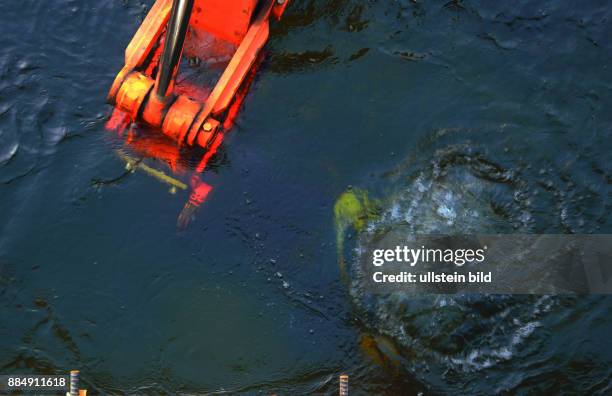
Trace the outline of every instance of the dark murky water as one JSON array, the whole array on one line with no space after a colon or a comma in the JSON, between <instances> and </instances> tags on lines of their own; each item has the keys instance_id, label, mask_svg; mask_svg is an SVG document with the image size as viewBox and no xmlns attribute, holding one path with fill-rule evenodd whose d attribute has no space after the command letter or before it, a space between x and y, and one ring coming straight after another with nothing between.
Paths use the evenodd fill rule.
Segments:
<instances>
[{"instance_id":1,"label":"dark murky water","mask_svg":"<svg viewBox=\"0 0 612 396\"><path fill-rule=\"evenodd\" d=\"M105 103L106 92L123 61L124 49L151 2L122 0L86 1L40 1L0 2L0 373L60 373L79 367L89 389L105 393L229 393L335 394L337 373L350 373L352 394L490 394L494 393L609 394L612 388L611 302L609 298L451 299L412 301L408 338L394 335L403 356L399 371L379 364L363 346L366 333L390 334L388 322L365 321L341 282L337 264L332 206L349 183L368 189L373 195L395 199L400 209L448 216L453 202L466 202L461 193L447 201L418 194L418 183L452 183L455 169L470 168L470 179L482 182L475 208L495 213L495 227L530 232L611 233L611 180L612 84L610 80L612 6L605 2L529 2L295 1L283 21L274 27L267 54L235 127L204 179L216 188L190 228L177 231L176 219L187 193L170 194L159 182L138 171L111 184L98 183L124 174L123 164L113 152L122 143L103 128L111 110ZM385 312L405 320L392 304ZM461 328L465 315L476 328Z\"/></svg>"}]
</instances>

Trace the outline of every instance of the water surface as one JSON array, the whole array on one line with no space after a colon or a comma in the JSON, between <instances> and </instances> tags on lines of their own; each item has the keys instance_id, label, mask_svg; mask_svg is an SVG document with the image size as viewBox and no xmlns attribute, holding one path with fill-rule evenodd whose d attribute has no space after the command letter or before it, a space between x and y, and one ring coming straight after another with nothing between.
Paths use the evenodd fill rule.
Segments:
<instances>
[{"instance_id":1,"label":"water surface","mask_svg":"<svg viewBox=\"0 0 612 396\"><path fill-rule=\"evenodd\" d=\"M106 92L123 61L123 51L152 2L129 0L26 0L0 3L0 370L4 373L61 373L77 367L90 390L106 393L223 393L336 394L338 373L350 373L352 394L526 393L530 392L608 394L612 387L611 300L602 297L561 299L514 349L512 355L485 367L466 350L452 351L457 360L444 375L429 375L442 367L404 349L406 359L399 373L380 365L361 346L361 338L373 329L361 320L341 280L337 262L332 210L335 199L351 184L382 197L409 190L418 175L432 175L440 162L487 164L478 176L487 179L507 171L509 182L488 190L488 201L523 231L557 233L610 233L612 98L610 77L612 8L605 1L497 1L376 2L343 0L291 2L283 21L273 27L267 54L233 130L204 178L216 188L190 227L179 231L175 221L188 193L170 194L165 186L140 171L123 177L124 165L113 152L122 142L103 128L111 109L105 102ZM414 322L415 334L427 335L427 329L445 318ZM503 332L503 319L491 325Z\"/></svg>"}]
</instances>

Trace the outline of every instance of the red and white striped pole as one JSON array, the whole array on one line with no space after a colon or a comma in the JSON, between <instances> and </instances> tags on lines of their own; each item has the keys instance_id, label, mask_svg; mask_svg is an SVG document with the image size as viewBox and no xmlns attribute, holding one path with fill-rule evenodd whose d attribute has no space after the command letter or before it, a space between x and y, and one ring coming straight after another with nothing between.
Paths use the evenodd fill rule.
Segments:
<instances>
[{"instance_id":1,"label":"red and white striped pole","mask_svg":"<svg viewBox=\"0 0 612 396\"><path fill-rule=\"evenodd\" d=\"M341 374L339 378L339 396L348 396L348 384L349 376L345 374Z\"/></svg>"}]
</instances>

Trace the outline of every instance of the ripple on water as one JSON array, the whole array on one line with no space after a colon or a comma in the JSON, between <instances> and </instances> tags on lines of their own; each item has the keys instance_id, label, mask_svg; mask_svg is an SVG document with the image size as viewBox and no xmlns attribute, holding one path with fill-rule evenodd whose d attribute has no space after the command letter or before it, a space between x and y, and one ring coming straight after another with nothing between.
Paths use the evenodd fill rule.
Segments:
<instances>
[{"instance_id":1,"label":"ripple on water","mask_svg":"<svg viewBox=\"0 0 612 396\"><path fill-rule=\"evenodd\" d=\"M0 165L3 169L1 181L5 183L25 176L36 168L41 161L55 154L57 145L70 135L67 125L67 108L62 109L58 107L58 101L52 98L44 87L39 74L41 66L37 63L27 58L19 58L12 56L14 51L9 51L4 55L7 73L15 78L10 81L0 82Z\"/></svg>"},{"instance_id":2,"label":"ripple on water","mask_svg":"<svg viewBox=\"0 0 612 396\"><path fill-rule=\"evenodd\" d=\"M16 153L19 146L17 142L10 143L6 143L0 142L0 165L2 165L12 159Z\"/></svg>"},{"instance_id":3,"label":"ripple on water","mask_svg":"<svg viewBox=\"0 0 612 396\"><path fill-rule=\"evenodd\" d=\"M481 381L475 381L480 372L490 375L513 372L517 380L515 385L541 371L541 367L525 367L525 356L548 353L543 346L547 339L547 325L563 297L552 296L448 295L407 294L399 292L383 295L371 295L364 288L364 273L355 265L350 267L350 293L366 330L391 337L410 362L423 362L428 369L422 371L411 365L410 370L422 381L442 390L453 385L464 391L477 382L480 391L486 388ZM542 176L537 172L506 168L484 154L475 145L447 144L448 137L434 139L430 148L432 160L416 162L408 167L415 170L411 173L404 169L395 174L389 196L383 199L380 217L370 222L354 243L352 253L354 263L364 254L371 238L394 227L402 227L408 234L532 233L538 228L536 222L546 218L553 223L567 217L566 210L562 209L550 218L541 212L541 207L554 214L557 208L546 204L551 199L569 204L566 198L578 183L561 183L555 180L550 188L542 188L537 181Z\"/></svg>"}]
</instances>

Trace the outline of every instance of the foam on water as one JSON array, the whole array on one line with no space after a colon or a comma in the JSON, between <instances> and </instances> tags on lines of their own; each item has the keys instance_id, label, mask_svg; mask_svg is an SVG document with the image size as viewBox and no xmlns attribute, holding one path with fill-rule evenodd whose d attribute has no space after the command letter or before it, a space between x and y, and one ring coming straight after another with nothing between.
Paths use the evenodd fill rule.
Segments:
<instances>
[{"instance_id":1,"label":"foam on water","mask_svg":"<svg viewBox=\"0 0 612 396\"><path fill-rule=\"evenodd\" d=\"M363 288L365 274L356 266L351 266L351 295L364 325L370 331L386 335L396 342L403 354L426 365L428 369L422 374L422 381L431 382L431 376L441 378L449 369L455 372L455 381L462 382L462 374L488 370L513 359L526 340L532 339L542 325L540 320L556 302L553 297L474 295L410 295L400 292L384 295L368 294ZM363 233L358 237L352 252L355 261L364 253L371 238L396 226L404 227L409 234L428 234L435 233L454 234L514 232L528 232L531 216L523 182L489 161L467 156L454 150L441 150L429 168L419 172L413 177L402 177L382 211L380 218L370 222ZM502 216L494 209L499 200L508 202Z\"/></svg>"}]
</instances>

